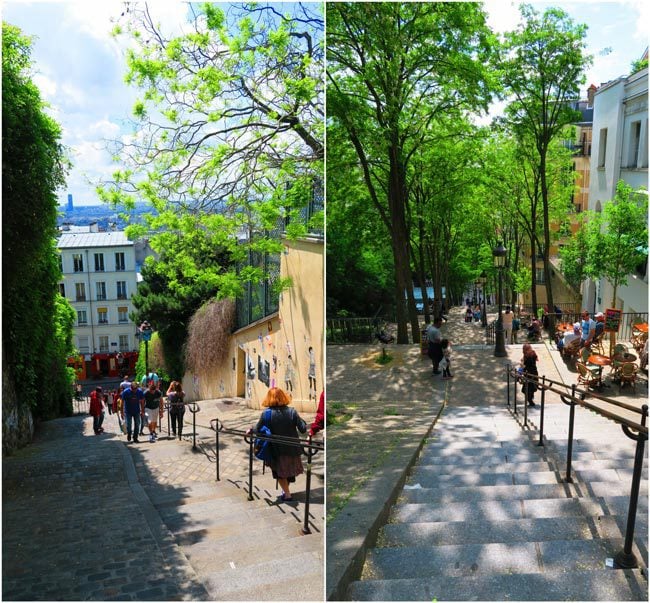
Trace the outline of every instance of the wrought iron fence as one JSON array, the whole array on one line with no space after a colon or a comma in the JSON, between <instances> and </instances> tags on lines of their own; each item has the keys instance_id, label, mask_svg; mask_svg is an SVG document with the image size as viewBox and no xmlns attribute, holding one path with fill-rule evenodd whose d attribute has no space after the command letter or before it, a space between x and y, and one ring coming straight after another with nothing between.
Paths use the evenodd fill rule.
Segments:
<instances>
[{"instance_id":1,"label":"wrought iron fence","mask_svg":"<svg viewBox=\"0 0 650 603\"><path fill-rule=\"evenodd\" d=\"M326 340L328 344L365 343L372 343L377 326L377 319L367 318L334 318L326 320Z\"/></svg>"}]
</instances>

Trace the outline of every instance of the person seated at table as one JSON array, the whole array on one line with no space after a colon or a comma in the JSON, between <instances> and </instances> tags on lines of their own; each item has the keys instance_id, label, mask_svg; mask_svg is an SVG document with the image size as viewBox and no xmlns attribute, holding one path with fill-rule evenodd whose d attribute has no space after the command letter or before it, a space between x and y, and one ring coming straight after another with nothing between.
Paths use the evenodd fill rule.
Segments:
<instances>
[{"instance_id":1,"label":"person seated at table","mask_svg":"<svg viewBox=\"0 0 650 603\"><path fill-rule=\"evenodd\" d=\"M583 310L582 315L581 328L582 332L581 337L581 347L586 347L590 346L593 339L595 335L596 322L590 318L590 314L587 310Z\"/></svg>"},{"instance_id":2,"label":"person seated at table","mask_svg":"<svg viewBox=\"0 0 650 603\"><path fill-rule=\"evenodd\" d=\"M598 337L604 332L605 324L605 315L601 312L597 312L594 317L596 323L595 326L595 333L594 337Z\"/></svg>"},{"instance_id":3,"label":"person seated at table","mask_svg":"<svg viewBox=\"0 0 650 603\"><path fill-rule=\"evenodd\" d=\"M580 323L576 322L573 326L572 330L567 330L563 335L557 342L557 346L559 351L563 351L564 347L573 341L581 338L581 330Z\"/></svg>"},{"instance_id":4,"label":"person seated at table","mask_svg":"<svg viewBox=\"0 0 650 603\"><path fill-rule=\"evenodd\" d=\"M541 336L542 325L541 320L534 318L528 328L528 334L527 336L529 340L538 340Z\"/></svg>"}]
</instances>

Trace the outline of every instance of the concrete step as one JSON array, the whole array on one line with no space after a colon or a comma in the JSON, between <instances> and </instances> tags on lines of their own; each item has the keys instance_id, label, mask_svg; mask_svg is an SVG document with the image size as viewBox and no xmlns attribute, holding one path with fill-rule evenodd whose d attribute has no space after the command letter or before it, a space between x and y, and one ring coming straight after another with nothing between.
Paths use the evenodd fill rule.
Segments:
<instances>
[{"instance_id":1,"label":"concrete step","mask_svg":"<svg viewBox=\"0 0 650 603\"><path fill-rule=\"evenodd\" d=\"M547 460L528 462L514 462L473 465L457 465L453 466L448 464L433 465L429 464L419 464L412 474L416 475L419 471L434 471L440 474L481 473L497 473L500 469L516 472L532 472L560 470L562 473L566 468L566 459L560 459L554 457ZM572 460L572 467L576 470L599 470L603 469L632 470L634 463L632 459L615 460L611 459L597 459Z\"/></svg>"},{"instance_id":2,"label":"concrete step","mask_svg":"<svg viewBox=\"0 0 650 603\"><path fill-rule=\"evenodd\" d=\"M626 515L628 508L624 503L626 497L619 497L608 500L594 498L534 499L520 500L514 499L509 501L491 500L475 502L457 502L452 505L439 506L419 503L399 504L394 507L391 516L391 523L417 523L509 520L514 519L583 516ZM638 512L641 520L647 517L647 500L641 502Z\"/></svg>"},{"instance_id":3,"label":"concrete step","mask_svg":"<svg viewBox=\"0 0 650 603\"><path fill-rule=\"evenodd\" d=\"M543 447L539 447L538 450L530 449L522 449L517 451L511 452L504 450L492 452L483 454L467 455L461 452L453 452L447 453L439 450L431 452L424 449L419 460L419 464L428 465L474 465L497 464L512 462L534 462L542 460L545 453Z\"/></svg>"},{"instance_id":4,"label":"concrete step","mask_svg":"<svg viewBox=\"0 0 650 603\"><path fill-rule=\"evenodd\" d=\"M451 544L473 544L531 542L555 540L586 540L600 538L624 538L625 519L617 516L582 517L571 516L565 517L480 521L388 524L383 528L380 540L382 546L435 546Z\"/></svg>"},{"instance_id":5,"label":"concrete step","mask_svg":"<svg viewBox=\"0 0 650 603\"><path fill-rule=\"evenodd\" d=\"M252 601L275 600L322 600L323 596L322 568L323 564L322 555L312 554L296 555L289 549L282 548L273 560L263 562L247 567L231 567L224 571L198 572L212 600L243 600ZM254 557L255 541L251 533L250 552Z\"/></svg>"},{"instance_id":6,"label":"concrete step","mask_svg":"<svg viewBox=\"0 0 650 603\"><path fill-rule=\"evenodd\" d=\"M498 574L566 572L581 570L592 570L605 569L606 558L613 558L624 546L624 539L600 540L561 540L536 542L475 544L467 545L446 545L435 547L380 548L372 550L367 557L362 578L378 580L448 576L462 577L466 576ZM633 550L639 562L647 568L647 560L637 548Z\"/></svg>"},{"instance_id":7,"label":"concrete step","mask_svg":"<svg viewBox=\"0 0 650 603\"><path fill-rule=\"evenodd\" d=\"M425 601L440 600L467 601L474 600L497 601L517 600L522 601L564 601L571 600L594 601L647 601L647 581L640 570L602 570L587 570L562 573L553 572L543 573L503 574L486 576L434 577L394 580L372 580L356 582L350 586L348 594L351 600L410 601Z\"/></svg>"}]
</instances>

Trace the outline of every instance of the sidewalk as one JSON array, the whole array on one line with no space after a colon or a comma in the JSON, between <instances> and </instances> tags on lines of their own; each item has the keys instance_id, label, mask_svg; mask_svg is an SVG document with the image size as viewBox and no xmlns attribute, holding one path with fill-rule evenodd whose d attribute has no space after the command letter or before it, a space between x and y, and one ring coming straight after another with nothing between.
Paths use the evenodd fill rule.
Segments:
<instances>
[{"instance_id":1,"label":"sidewalk","mask_svg":"<svg viewBox=\"0 0 650 603\"><path fill-rule=\"evenodd\" d=\"M327 549L327 599L342 600L350 580L359 574L367 550L376 539L379 529L388 519L389 509L396 500L409 473L445 405L488 407L506 405L505 367L509 362L517 366L522 356L522 343L506 346L507 358L494 358L494 346L485 345L484 332L479 323L464 323L461 308L453 308L446 323L442 325L443 336L451 340L453 351L451 371L456 378L444 382L440 376L431 376L431 360L421 353L418 345L390 345L386 348L394 361L382 366L373 361L381 352L381 345L327 345L328 412L339 417L340 423L328 426ZM557 352L543 342L533 346L539 357L538 368L540 376L570 384L576 381L575 373L565 366ZM635 395L625 390L617 399L646 400L640 390ZM558 395L547 392L546 404L563 405ZM539 406L529 414L535 420L539 413Z\"/></svg>"},{"instance_id":2,"label":"sidewalk","mask_svg":"<svg viewBox=\"0 0 650 603\"><path fill-rule=\"evenodd\" d=\"M221 481L215 482L214 433L209 427L209 419L217 417L229 428L240 429L254 425L260 413L235 400L200 401L201 411L197 416L197 450L192 449L191 413L187 413L183 441L167 438L165 416L158 442L131 444L120 434L116 417L107 415L104 423L105 433L95 437L89 416L78 416L42 423L31 446L3 460L3 600L322 600L323 584L323 459L317 459L313 477L309 524L312 533L302 537L305 477L297 477L295 504L277 504L275 482L269 474L261 475L261 464L255 461L254 500L248 502L248 447L241 439L223 435L221 442ZM290 562L290 569L282 572L278 565ZM278 549L286 551L282 559L277 556Z\"/></svg>"}]
</instances>

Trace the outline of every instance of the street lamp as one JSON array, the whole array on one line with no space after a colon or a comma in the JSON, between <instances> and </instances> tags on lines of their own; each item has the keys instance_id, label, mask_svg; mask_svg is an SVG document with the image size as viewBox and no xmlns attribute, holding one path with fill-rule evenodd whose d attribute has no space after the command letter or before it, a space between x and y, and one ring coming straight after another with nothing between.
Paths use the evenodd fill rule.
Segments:
<instances>
[{"instance_id":1,"label":"street lamp","mask_svg":"<svg viewBox=\"0 0 650 603\"><path fill-rule=\"evenodd\" d=\"M507 251L500 241L497 246L493 251L493 255L494 265L497 269L498 273L498 317L496 325L495 338L495 342L494 357L504 357L508 355L505 349L505 344L502 317L502 273L505 266L506 256Z\"/></svg>"},{"instance_id":2,"label":"street lamp","mask_svg":"<svg viewBox=\"0 0 650 603\"><path fill-rule=\"evenodd\" d=\"M148 377L149 373L148 366L148 346L151 339L152 332L153 330L149 322L145 320L140 326L140 330L142 339L145 343L145 386L149 385L148 384Z\"/></svg>"},{"instance_id":3,"label":"street lamp","mask_svg":"<svg viewBox=\"0 0 650 603\"><path fill-rule=\"evenodd\" d=\"M487 276L485 270L483 270L478 279L481 285L483 300L483 308L481 324L484 329L487 325L486 304L486 290Z\"/></svg>"}]
</instances>

